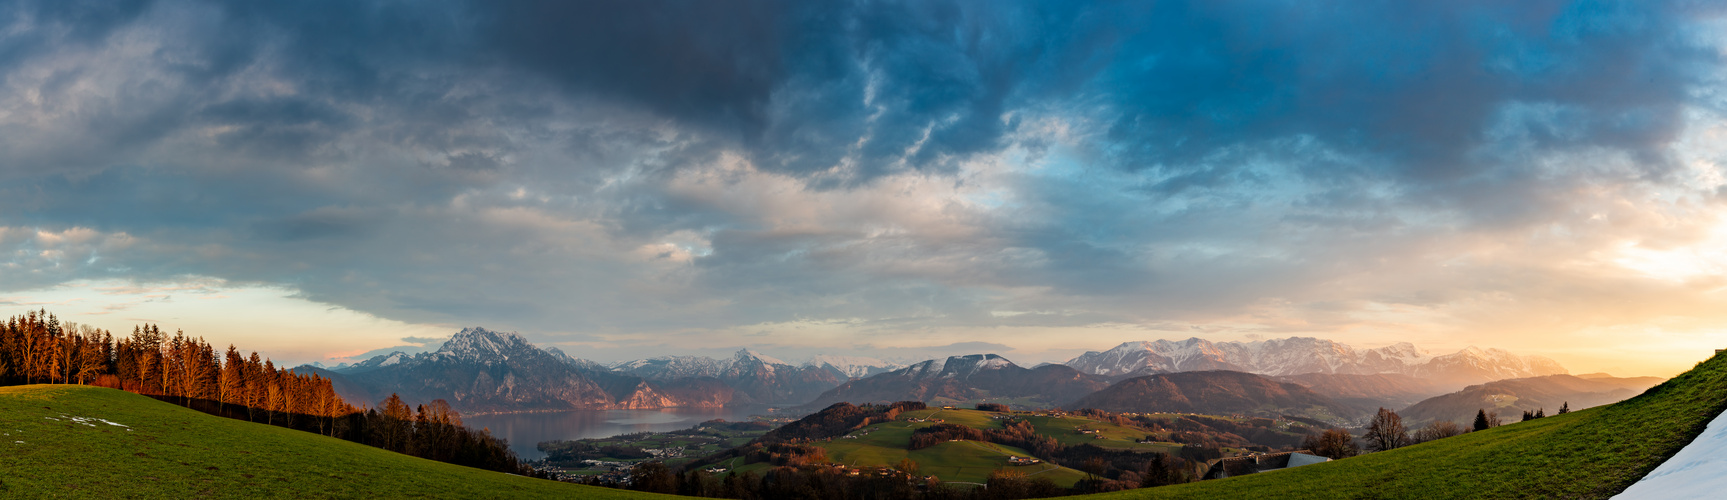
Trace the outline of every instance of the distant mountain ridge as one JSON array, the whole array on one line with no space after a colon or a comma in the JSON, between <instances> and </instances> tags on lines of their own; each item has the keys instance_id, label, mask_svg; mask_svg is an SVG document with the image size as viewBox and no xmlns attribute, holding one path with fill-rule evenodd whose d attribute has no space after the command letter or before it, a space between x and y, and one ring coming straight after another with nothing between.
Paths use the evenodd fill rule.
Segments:
<instances>
[{"instance_id":1,"label":"distant mountain ridge","mask_svg":"<svg viewBox=\"0 0 1727 500\"><path fill-rule=\"evenodd\" d=\"M996 354L976 354L924 361L897 370L847 382L824 393L802 407L806 409L817 409L839 402L848 402L854 404L905 401L921 401L928 402L977 400L1028 399L1048 405L1057 405L1103 388L1109 384L1105 378L1083 374L1064 365L1047 365L1032 369L1023 368Z\"/></svg>"},{"instance_id":2,"label":"distant mountain ridge","mask_svg":"<svg viewBox=\"0 0 1727 500\"><path fill-rule=\"evenodd\" d=\"M1148 375L1120 381L1066 405L1070 409L1091 408L1114 412L1171 412L1222 415L1237 414L1270 417L1294 415L1334 422L1343 422L1356 416L1358 411L1319 394L1299 384L1276 381L1263 376L1235 371L1207 370Z\"/></svg>"},{"instance_id":3,"label":"distant mountain ridge","mask_svg":"<svg viewBox=\"0 0 1727 500\"><path fill-rule=\"evenodd\" d=\"M604 366L609 370L628 373L652 379L667 379L687 377L722 377L731 366L747 358L752 358L756 364L793 367L797 369L812 368L828 371L841 380L855 379L886 372L903 367L901 365L874 358L853 356L817 355L800 364L794 364L748 349L741 349L732 358L720 359L701 356L662 356L614 363Z\"/></svg>"},{"instance_id":4,"label":"distant mountain ridge","mask_svg":"<svg viewBox=\"0 0 1727 500\"><path fill-rule=\"evenodd\" d=\"M1360 414L1372 414L1380 407L1396 409L1406 407L1425 399L1454 390L1455 386L1401 374L1374 374L1370 375L1344 374L1307 373L1308 374L1270 377L1274 381L1298 384L1355 410Z\"/></svg>"},{"instance_id":5,"label":"distant mountain ridge","mask_svg":"<svg viewBox=\"0 0 1727 500\"><path fill-rule=\"evenodd\" d=\"M1378 374L1397 374L1450 383L1470 384L1502 379L1562 374L1568 372L1554 360L1537 356L1522 356L1498 349L1467 348L1451 354L1434 355L1407 342L1371 349L1359 349L1331 340L1301 337L1251 342L1217 342L1196 338L1179 341L1160 340L1123 343L1106 351L1090 351L1070 360L1065 364L1087 374L1117 377L1135 374L1215 370L1229 370L1272 376L1284 376L1311 373L1369 375Z\"/></svg>"}]
</instances>

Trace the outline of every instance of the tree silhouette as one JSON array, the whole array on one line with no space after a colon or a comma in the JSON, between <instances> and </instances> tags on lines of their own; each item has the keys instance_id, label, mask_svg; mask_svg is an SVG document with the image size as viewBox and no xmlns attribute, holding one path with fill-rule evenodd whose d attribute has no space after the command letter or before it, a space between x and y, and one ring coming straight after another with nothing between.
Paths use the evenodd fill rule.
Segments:
<instances>
[{"instance_id":1,"label":"tree silhouette","mask_svg":"<svg viewBox=\"0 0 1727 500\"><path fill-rule=\"evenodd\" d=\"M1410 443L1408 433L1399 415L1392 411L1382 407L1376 414L1362 438L1368 442L1368 447L1374 451L1384 451L1404 446Z\"/></svg>"},{"instance_id":2,"label":"tree silhouette","mask_svg":"<svg viewBox=\"0 0 1727 500\"><path fill-rule=\"evenodd\" d=\"M1480 431L1490 428L1490 423L1485 409L1479 409L1473 424L1473 430Z\"/></svg>"},{"instance_id":3,"label":"tree silhouette","mask_svg":"<svg viewBox=\"0 0 1727 500\"><path fill-rule=\"evenodd\" d=\"M1360 453L1360 449L1354 441L1354 437L1347 431L1343 429L1333 428L1324 431L1316 435L1310 435L1304 439L1302 447L1316 455L1334 459L1339 459L1351 457Z\"/></svg>"}]
</instances>

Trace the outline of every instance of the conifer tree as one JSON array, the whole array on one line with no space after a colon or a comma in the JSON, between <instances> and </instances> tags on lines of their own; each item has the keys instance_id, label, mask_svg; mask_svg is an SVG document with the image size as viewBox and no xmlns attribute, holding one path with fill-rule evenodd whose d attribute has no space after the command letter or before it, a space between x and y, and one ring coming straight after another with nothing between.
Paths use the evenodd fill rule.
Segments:
<instances>
[{"instance_id":1,"label":"conifer tree","mask_svg":"<svg viewBox=\"0 0 1727 500\"><path fill-rule=\"evenodd\" d=\"M1569 412L1568 401L1562 403L1562 407L1558 410L1557 414L1564 414Z\"/></svg>"},{"instance_id":2,"label":"conifer tree","mask_svg":"<svg viewBox=\"0 0 1727 500\"><path fill-rule=\"evenodd\" d=\"M1490 427L1487 414L1484 409L1479 409L1473 425L1473 430L1478 431L1486 430Z\"/></svg>"},{"instance_id":3,"label":"conifer tree","mask_svg":"<svg viewBox=\"0 0 1727 500\"><path fill-rule=\"evenodd\" d=\"M224 405L239 405L244 403L242 395L245 386L243 366L245 360L234 346L230 345L225 354L225 362L222 367L219 385L220 394L218 398Z\"/></svg>"}]
</instances>

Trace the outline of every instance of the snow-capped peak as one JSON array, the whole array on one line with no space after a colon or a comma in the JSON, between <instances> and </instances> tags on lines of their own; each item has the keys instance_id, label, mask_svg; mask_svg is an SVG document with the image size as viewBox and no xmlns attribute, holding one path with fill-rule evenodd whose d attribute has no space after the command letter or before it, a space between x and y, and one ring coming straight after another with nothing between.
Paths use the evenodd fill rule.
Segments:
<instances>
[{"instance_id":1,"label":"snow-capped peak","mask_svg":"<svg viewBox=\"0 0 1727 500\"><path fill-rule=\"evenodd\" d=\"M375 366L387 366L397 364L408 358L404 352L397 351L388 356Z\"/></svg>"},{"instance_id":2,"label":"snow-capped peak","mask_svg":"<svg viewBox=\"0 0 1727 500\"><path fill-rule=\"evenodd\" d=\"M1084 373L1114 376L1135 373L1207 370L1232 370L1268 375L1294 375L1307 373L1364 374L1394 373L1408 375L1447 374L1484 381L1519 376L1536 376L1565 372L1554 361L1545 358L1520 356L1498 349L1482 349L1472 346L1450 355L1436 356L1406 341L1372 349L1358 349L1330 340L1304 337L1248 342L1214 342L1197 338L1175 341L1126 342L1104 352L1090 351L1071 360L1066 364Z\"/></svg>"},{"instance_id":3,"label":"snow-capped peak","mask_svg":"<svg viewBox=\"0 0 1727 500\"><path fill-rule=\"evenodd\" d=\"M497 332L478 327L469 327L456 334L441 347L433 356L475 360L498 359L508 359L512 355L519 354L525 349L536 349L527 339L514 332Z\"/></svg>"},{"instance_id":4,"label":"snow-capped peak","mask_svg":"<svg viewBox=\"0 0 1727 500\"><path fill-rule=\"evenodd\" d=\"M753 359L767 365L788 365L790 364L778 359L746 348L736 352L733 358L734 362Z\"/></svg>"},{"instance_id":5,"label":"snow-capped peak","mask_svg":"<svg viewBox=\"0 0 1727 500\"><path fill-rule=\"evenodd\" d=\"M803 366L828 369L843 375L848 378L861 378L896 369L899 365L878 359L866 357L827 355L816 355L806 361Z\"/></svg>"},{"instance_id":6,"label":"snow-capped peak","mask_svg":"<svg viewBox=\"0 0 1727 500\"><path fill-rule=\"evenodd\" d=\"M895 372L914 379L943 378L967 378L980 372L1018 366L1007 359L995 354L975 354L962 356L953 356L943 359L934 359L913 364Z\"/></svg>"}]
</instances>

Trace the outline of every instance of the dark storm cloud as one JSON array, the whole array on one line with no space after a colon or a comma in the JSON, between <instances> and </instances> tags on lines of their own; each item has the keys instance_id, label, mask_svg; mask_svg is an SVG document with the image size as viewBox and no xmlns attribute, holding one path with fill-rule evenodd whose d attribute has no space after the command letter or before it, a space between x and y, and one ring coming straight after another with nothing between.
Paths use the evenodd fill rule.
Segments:
<instances>
[{"instance_id":1,"label":"dark storm cloud","mask_svg":"<svg viewBox=\"0 0 1727 500\"><path fill-rule=\"evenodd\" d=\"M998 149L1019 124L1010 115L1044 107L1107 107L1110 155L1124 168L1165 168L1188 184L1220 173L1206 158L1228 148L1306 135L1341 149L1369 155L1394 173L1420 181L1457 179L1495 166L1469 154L1493 142L1487 130L1497 119L1543 149L1585 144L1621 148L1656 159L1679 125L1678 109L1700 66L1717 56L1687 40L1678 26L1699 7L1665 3L1388 3L1344 6L1280 2L1048 3L890 2L696 3L671 5L645 2L503 2L476 6L484 49L581 94L614 97L736 139L750 148L764 164L802 172L826 170L847 156L856 159L854 176L867 179L903 166L937 168L956 157ZM1556 107L1564 117L1500 116L1517 101Z\"/></svg>"},{"instance_id":2,"label":"dark storm cloud","mask_svg":"<svg viewBox=\"0 0 1727 500\"><path fill-rule=\"evenodd\" d=\"M1469 154L1493 142L1486 129L1497 121L1538 148L1585 144L1621 148L1656 159L1679 125L1678 107L1712 53L1687 42L1677 25L1696 8L1669 3L1393 3L1339 6L1273 2L1117 3L821 2L519 2L240 2L196 5L224 15L197 39L170 47L195 63L170 66L190 88L208 90L259 61L276 66L302 90L293 95L184 102L182 116L154 114L116 124L110 143L145 141L179 127L222 125L221 144L257 155L309 155L341 133L368 125L353 115L357 106L375 107L443 125L473 121L471 104L448 98L458 72L539 75L574 97L627 103L746 147L764 166L816 173L853 158L848 178L866 180L902 167L941 168L956 158L999 149L1027 111L1072 108L1108 122L1108 140L1100 145L1122 168L1167 168L1169 189L1206 182L1232 170L1205 160L1220 152L1285 137L1310 136L1336 148L1364 154L1413 179L1455 179L1494 166ZM150 4L67 6L51 2L22 4L13 14L74 28L63 37L21 36L6 44L15 54L73 41L87 44L144 15ZM1556 117L1504 116L1506 103L1552 106ZM437 132L399 125L397 140L436 141Z\"/></svg>"}]
</instances>

